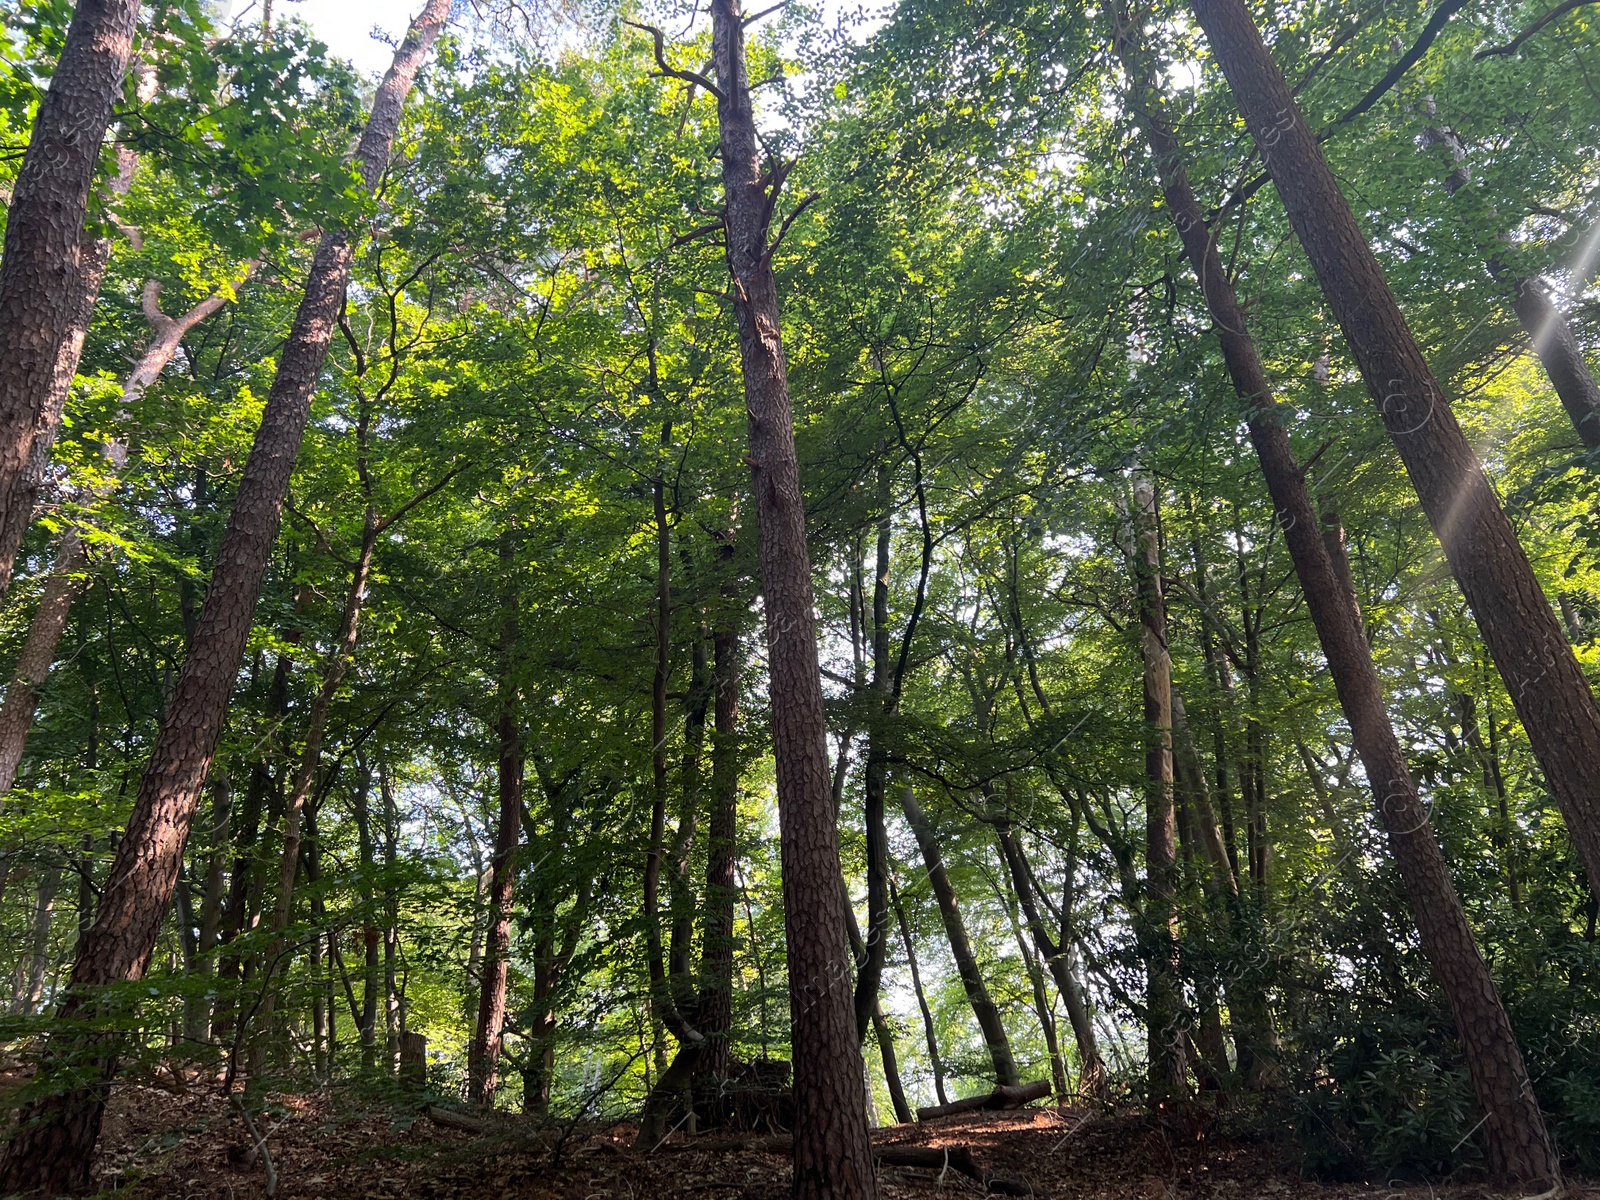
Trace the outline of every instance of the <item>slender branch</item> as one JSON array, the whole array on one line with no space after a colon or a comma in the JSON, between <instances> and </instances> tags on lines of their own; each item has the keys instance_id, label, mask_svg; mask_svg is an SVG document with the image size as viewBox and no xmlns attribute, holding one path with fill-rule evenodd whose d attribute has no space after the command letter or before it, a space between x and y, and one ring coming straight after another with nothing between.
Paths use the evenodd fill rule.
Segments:
<instances>
[{"instance_id":1,"label":"slender branch","mask_svg":"<svg viewBox=\"0 0 1600 1200\"><path fill-rule=\"evenodd\" d=\"M717 98L718 102L725 102L726 98L725 94L703 74L671 66L667 61L665 55L665 37L662 31L655 27L624 19L624 24L648 33L652 36L654 44L654 55L659 69L659 73L667 77L676 78L702 88Z\"/></svg>"},{"instance_id":2,"label":"slender branch","mask_svg":"<svg viewBox=\"0 0 1600 1200\"><path fill-rule=\"evenodd\" d=\"M1484 49L1473 56L1476 61L1493 56L1509 55L1515 53L1523 43L1550 23L1581 7L1597 2L1597 0L1565 0L1515 36L1511 41L1503 45Z\"/></svg>"},{"instance_id":3,"label":"slender branch","mask_svg":"<svg viewBox=\"0 0 1600 1200\"><path fill-rule=\"evenodd\" d=\"M1395 86L1410 68L1422 58L1453 15L1463 7L1467 0L1444 0L1435 10L1424 28L1410 48L1368 92L1352 107L1334 121L1331 128L1345 124L1366 112L1385 94ZM1329 131L1325 129L1318 138L1325 138Z\"/></svg>"},{"instance_id":4,"label":"slender branch","mask_svg":"<svg viewBox=\"0 0 1600 1200\"><path fill-rule=\"evenodd\" d=\"M414 497L390 515L377 523L376 532L380 534L384 532L420 504L439 492L454 478L465 470L469 464L462 463L448 472L434 484Z\"/></svg>"},{"instance_id":5,"label":"slender branch","mask_svg":"<svg viewBox=\"0 0 1600 1200\"><path fill-rule=\"evenodd\" d=\"M814 202L820 198L820 193L813 192L805 196L791 212L783 220L776 236L771 243L766 253L766 257L770 260L780 245L790 227L799 215Z\"/></svg>"}]
</instances>

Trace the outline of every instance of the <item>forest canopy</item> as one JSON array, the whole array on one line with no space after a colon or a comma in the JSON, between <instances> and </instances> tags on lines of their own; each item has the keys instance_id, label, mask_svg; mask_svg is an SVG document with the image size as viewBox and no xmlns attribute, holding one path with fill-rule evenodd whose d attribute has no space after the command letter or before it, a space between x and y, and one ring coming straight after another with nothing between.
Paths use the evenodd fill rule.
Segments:
<instances>
[{"instance_id":1,"label":"forest canopy","mask_svg":"<svg viewBox=\"0 0 1600 1200\"><path fill-rule=\"evenodd\" d=\"M795 1197L872 1197L895 1160L876 1133L960 1101L1024 1105L1268 1141L1307 1179L1474 1180L1547 1195L1600 1168L1600 207L1600 7L1579 1L897 0L877 9L422 1L381 79L340 60L290 6L237 12L200 0L0 0L0 197L0 981L0 1193L84 1194L115 1183L95 1151L108 1101L141 1085L217 1097L258 1191L302 1194L269 1135L297 1097L334 1092L477 1132L513 1117L556 1172L569 1139L624 1127L640 1153L695 1139L783 1135ZM1022 1186L973 1165L974 1187Z\"/></svg>"}]
</instances>

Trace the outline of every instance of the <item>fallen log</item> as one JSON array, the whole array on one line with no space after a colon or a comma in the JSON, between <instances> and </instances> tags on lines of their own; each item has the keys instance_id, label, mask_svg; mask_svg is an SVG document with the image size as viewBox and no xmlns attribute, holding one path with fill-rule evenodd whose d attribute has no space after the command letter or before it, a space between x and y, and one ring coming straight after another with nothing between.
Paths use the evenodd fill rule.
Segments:
<instances>
[{"instance_id":1,"label":"fallen log","mask_svg":"<svg viewBox=\"0 0 1600 1200\"><path fill-rule=\"evenodd\" d=\"M490 1133L495 1128L489 1122L448 1109L433 1105L425 1105L422 1112L437 1125L479 1135Z\"/></svg>"},{"instance_id":2,"label":"fallen log","mask_svg":"<svg viewBox=\"0 0 1600 1200\"><path fill-rule=\"evenodd\" d=\"M975 1111L1017 1108L1050 1095L1052 1090L1049 1081L1041 1080L1022 1085L998 1085L990 1093L964 1098L946 1104L917 1108L918 1121L923 1121Z\"/></svg>"},{"instance_id":3,"label":"fallen log","mask_svg":"<svg viewBox=\"0 0 1600 1200\"><path fill-rule=\"evenodd\" d=\"M990 1174L979 1167L968 1148L962 1147L873 1146L873 1156L881 1165L904 1167L940 1172L952 1169L981 1184L988 1194L1015 1196L1031 1196L1034 1190L1024 1182Z\"/></svg>"}]
</instances>

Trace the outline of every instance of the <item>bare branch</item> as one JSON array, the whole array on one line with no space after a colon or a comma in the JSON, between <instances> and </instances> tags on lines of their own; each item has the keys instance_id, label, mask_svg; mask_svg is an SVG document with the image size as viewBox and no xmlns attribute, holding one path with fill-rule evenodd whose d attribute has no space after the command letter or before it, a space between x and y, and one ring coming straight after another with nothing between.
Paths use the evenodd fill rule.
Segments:
<instances>
[{"instance_id":1,"label":"bare branch","mask_svg":"<svg viewBox=\"0 0 1600 1200\"><path fill-rule=\"evenodd\" d=\"M676 78L702 88L717 98L719 102L726 100L725 94L703 74L671 66L665 56L665 35L659 28L624 19L623 23L648 33L652 36L654 44L654 55L661 75Z\"/></svg>"},{"instance_id":2,"label":"bare branch","mask_svg":"<svg viewBox=\"0 0 1600 1200\"><path fill-rule=\"evenodd\" d=\"M813 192L805 196L790 213L786 216L781 224L778 232L766 252L766 257L770 260L778 248L792 224L801 213L814 202L820 198L820 193Z\"/></svg>"}]
</instances>

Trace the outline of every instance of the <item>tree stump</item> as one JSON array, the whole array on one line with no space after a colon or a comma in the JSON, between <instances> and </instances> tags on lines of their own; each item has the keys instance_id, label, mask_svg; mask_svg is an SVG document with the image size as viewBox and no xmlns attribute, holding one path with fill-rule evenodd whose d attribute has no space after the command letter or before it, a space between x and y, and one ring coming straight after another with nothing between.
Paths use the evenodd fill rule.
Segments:
<instances>
[{"instance_id":1,"label":"tree stump","mask_svg":"<svg viewBox=\"0 0 1600 1200\"><path fill-rule=\"evenodd\" d=\"M426 1082L426 1062L427 1040L425 1035L409 1031L401 1033L399 1051L399 1079L403 1086L419 1091L424 1089Z\"/></svg>"}]
</instances>

